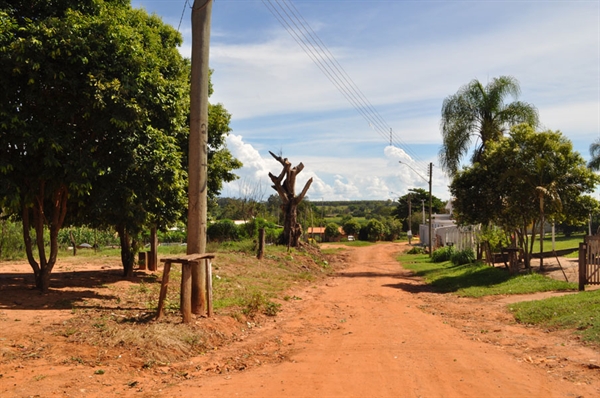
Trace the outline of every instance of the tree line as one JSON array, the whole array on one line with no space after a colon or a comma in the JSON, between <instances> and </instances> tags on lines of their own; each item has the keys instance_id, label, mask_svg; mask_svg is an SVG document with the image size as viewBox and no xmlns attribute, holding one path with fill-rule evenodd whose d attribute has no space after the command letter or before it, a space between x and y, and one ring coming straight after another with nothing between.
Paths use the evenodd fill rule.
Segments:
<instances>
[{"instance_id":1,"label":"tree line","mask_svg":"<svg viewBox=\"0 0 600 398\"><path fill-rule=\"evenodd\" d=\"M51 271L57 259L59 231L66 225L86 225L94 228L115 230L119 237L124 274L131 275L142 232L150 228L163 230L186 216L186 208L190 62L181 56L177 48L182 42L181 35L158 17L131 7L128 0L58 0L50 2L19 0L0 2L0 124L0 206L2 217L22 222L25 251L39 289L48 290ZM209 108L209 191L212 198L217 197L224 182L237 178L233 172L242 165L224 146L231 116L221 104L211 104Z\"/></svg>"}]
</instances>

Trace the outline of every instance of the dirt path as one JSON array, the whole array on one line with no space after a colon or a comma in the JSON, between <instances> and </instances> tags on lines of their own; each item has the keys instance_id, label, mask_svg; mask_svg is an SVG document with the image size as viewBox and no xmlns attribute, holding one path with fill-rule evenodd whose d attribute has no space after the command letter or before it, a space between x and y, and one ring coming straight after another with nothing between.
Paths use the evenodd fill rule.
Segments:
<instances>
[{"instance_id":1,"label":"dirt path","mask_svg":"<svg viewBox=\"0 0 600 398\"><path fill-rule=\"evenodd\" d=\"M226 327L239 333L237 342L184 362L146 368L115 348L107 350L68 342L51 327L71 317L70 310L41 308L39 304L19 304L15 298L0 297L5 306L0 309L0 397L196 397L593 397L600 396L600 353L584 346L568 332L553 332L517 325L505 307L515 296L468 299L446 294L435 294L398 264L395 258L405 247L400 244L385 243L363 248L348 248L343 257L345 268L323 283L310 284L289 293L290 300L282 301L282 311L277 317L242 325L227 317L197 320L206 328ZM77 296L103 297L107 290L87 288ZM96 355L101 366L78 363L72 359ZM2 272L25 272L16 266ZM16 350L22 350L24 354L10 359ZM0 290L15 295L21 290Z\"/></svg>"},{"instance_id":2,"label":"dirt path","mask_svg":"<svg viewBox=\"0 0 600 398\"><path fill-rule=\"evenodd\" d=\"M248 371L225 374L217 377L186 381L163 391L169 396L274 397L513 397L591 397L600 395L600 378L597 370L582 378L569 380L568 374L557 374L548 367L541 366L535 355L527 352L541 342L524 327L496 322L494 332L498 335L506 334L506 344L513 345L510 335L520 339L522 345L509 353L504 346L470 336L458 321L462 317L454 309L452 321L426 310L432 304L442 306L438 296L424 291L422 284L399 266L394 257L401 249L399 245L385 244L354 250L348 267L324 286L318 286L296 293L303 299L294 302L294 307L277 320L276 325L262 335L277 339L286 355L282 363L265 365ZM600 360L597 352L581 348L579 361ZM567 351L556 355L548 355L547 362L564 359ZM487 303L501 313L503 306ZM530 336L532 343L522 343L524 336ZM548 340L549 345L558 344L553 340ZM582 372L586 363L580 362Z\"/></svg>"}]
</instances>

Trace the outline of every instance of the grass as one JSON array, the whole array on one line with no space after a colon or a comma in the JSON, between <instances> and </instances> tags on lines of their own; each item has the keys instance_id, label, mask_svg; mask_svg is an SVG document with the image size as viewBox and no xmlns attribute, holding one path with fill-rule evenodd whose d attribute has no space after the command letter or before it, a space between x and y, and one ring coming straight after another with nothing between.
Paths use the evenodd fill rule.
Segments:
<instances>
[{"instance_id":1,"label":"grass","mask_svg":"<svg viewBox=\"0 0 600 398\"><path fill-rule=\"evenodd\" d=\"M216 314L226 316L232 324L231 333L202 329L202 323L182 324L179 311L181 268L176 266L171 269L168 293L165 303L165 319L159 322L151 322L155 314L162 275L143 276L133 282L99 285L111 292L103 297L93 297L69 303L69 308L73 307L73 318L54 328L54 334L63 336L69 341L101 347L117 347L128 350L143 361L148 367L202 354L216 346L236 339L236 333L246 327L246 321L259 322L266 317L274 317L280 312L282 303L291 299L284 294L289 287L313 282L330 274L332 269L319 250L311 246L302 251L278 246L266 246L263 260L257 260L253 241L227 243L219 246L209 245L207 251L218 253L213 262L213 307ZM93 364L102 360L97 358L80 358L83 362ZM118 261L118 254L109 260L104 253L97 256L113 263Z\"/></svg>"},{"instance_id":2,"label":"grass","mask_svg":"<svg viewBox=\"0 0 600 398\"><path fill-rule=\"evenodd\" d=\"M562 234L555 235L555 250L560 250L564 249L577 248L579 247L579 243L583 242L585 234L581 233L573 234L569 237L566 237ZM546 233L544 241L544 252L548 252L552 250L552 238L551 233ZM539 234L538 234L534 243L533 253L540 253L540 245ZM578 254L575 252L566 256L576 258Z\"/></svg>"},{"instance_id":3,"label":"grass","mask_svg":"<svg viewBox=\"0 0 600 398\"><path fill-rule=\"evenodd\" d=\"M509 310L513 313L517 321L523 323L537 325L549 329L576 329L577 333L581 335L583 341L592 342L596 344L600 343L600 289L595 291L581 292L577 294L550 298L538 301L517 303L509 305Z\"/></svg>"},{"instance_id":4,"label":"grass","mask_svg":"<svg viewBox=\"0 0 600 398\"><path fill-rule=\"evenodd\" d=\"M491 295L516 294L524 294L547 291L568 290L577 290L577 284L559 281L536 274L527 274L511 276L503 269L492 267L479 263L455 266L448 261L439 263L431 263L427 255L402 255L397 259L402 263L403 267L414 271L416 275L424 277L425 281L438 291L443 293L452 292L464 297L479 297Z\"/></svg>"},{"instance_id":5,"label":"grass","mask_svg":"<svg viewBox=\"0 0 600 398\"><path fill-rule=\"evenodd\" d=\"M464 297L479 297L493 295L525 294L548 291L570 291L578 289L576 284L559 281L537 274L526 274L511 276L505 270L477 263L453 267L450 262L432 263L427 255L410 255L406 254L397 258L404 268L412 270L416 275L420 276L438 292L447 293L451 292ZM518 322L535 325L549 329L571 329L581 336L582 340L596 345L600 345L600 290L597 290L544 299L511 304L507 306Z\"/></svg>"}]
</instances>

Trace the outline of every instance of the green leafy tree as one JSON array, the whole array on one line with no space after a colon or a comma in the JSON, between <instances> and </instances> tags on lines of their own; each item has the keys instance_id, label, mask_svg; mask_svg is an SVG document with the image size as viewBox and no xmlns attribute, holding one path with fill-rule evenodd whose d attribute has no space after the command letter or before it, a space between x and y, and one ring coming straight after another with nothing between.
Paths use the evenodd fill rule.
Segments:
<instances>
[{"instance_id":1,"label":"green leafy tree","mask_svg":"<svg viewBox=\"0 0 600 398\"><path fill-rule=\"evenodd\" d=\"M171 27L142 10L133 10L126 0L102 0L35 2L24 0L13 2L0 1L0 77L3 89L0 94L0 206L23 221L23 232L28 260L34 271L37 288L47 290L51 271L56 261L58 232L65 221L68 208L73 209L70 222L113 227L119 232L122 246L122 258L125 274L130 276L142 229L150 226L163 227L179 218L185 208L185 156L183 144L187 139L189 65L177 51L182 37ZM215 105L209 121L210 161L209 185L213 194L218 194L222 182L235 178L230 171L240 165L224 147L224 134L228 133L230 117L221 105ZM44 230L49 230L50 253L45 253ZM37 260L33 254L34 241L38 252Z\"/></svg>"},{"instance_id":2,"label":"green leafy tree","mask_svg":"<svg viewBox=\"0 0 600 398\"><path fill-rule=\"evenodd\" d=\"M534 127L538 125L538 114L536 108L532 105L524 102L516 101L509 103L504 103L507 97L517 98L520 93L520 87L518 81L510 76L503 76L493 79L485 86L476 79L459 89L457 93L446 98L443 103L441 113L441 130L443 138L443 144L439 154L441 166L448 174L453 175L458 171L461 160L469 151L473 136L479 141L472 157L473 162L478 162L491 141L495 141L501 138L510 126L522 123L527 123Z\"/></svg>"},{"instance_id":3,"label":"green leafy tree","mask_svg":"<svg viewBox=\"0 0 600 398\"><path fill-rule=\"evenodd\" d=\"M412 212L413 214L422 210L422 201L424 201L425 205L426 218L428 218L429 204L429 192L421 188L417 188L413 189L409 189L408 193L398 198L398 204L392 213L393 216L399 220L403 221L406 227L408 227L408 202L410 197ZM437 214L444 213L445 203L434 195L432 195L432 213ZM413 228L413 233L416 231Z\"/></svg>"},{"instance_id":4,"label":"green leafy tree","mask_svg":"<svg viewBox=\"0 0 600 398\"><path fill-rule=\"evenodd\" d=\"M365 227L366 232L368 240L374 242L379 241L384 239L385 235L389 232L385 224L380 221L375 219L371 219Z\"/></svg>"},{"instance_id":5,"label":"green leafy tree","mask_svg":"<svg viewBox=\"0 0 600 398\"><path fill-rule=\"evenodd\" d=\"M563 203L563 209L565 216L561 219L555 220L551 219L551 221L558 223L559 227L563 231L566 236L570 236L574 231L583 229L587 231L587 225L591 215L600 213L600 202L589 195L582 195L574 198L567 198Z\"/></svg>"},{"instance_id":6,"label":"green leafy tree","mask_svg":"<svg viewBox=\"0 0 600 398\"><path fill-rule=\"evenodd\" d=\"M566 204L576 202L584 193L592 191L599 178L589 170L580 154L573 151L571 142L559 132L550 131L536 132L531 126L523 124L512 128L509 136L491 143L479 162L457 173L449 189L455 198L454 207L460 223L470 223L496 224L513 235L525 255L526 266L530 267L530 257L538 228L534 228L533 233L528 234L529 226L543 225L545 219L564 220L569 214Z\"/></svg>"},{"instance_id":7,"label":"green leafy tree","mask_svg":"<svg viewBox=\"0 0 600 398\"><path fill-rule=\"evenodd\" d=\"M334 240L340 236L339 225L333 222L331 222L326 225L324 233L326 239L330 241Z\"/></svg>"},{"instance_id":8,"label":"green leafy tree","mask_svg":"<svg viewBox=\"0 0 600 398\"><path fill-rule=\"evenodd\" d=\"M403 223L398 220L389 217L384 220L384 222L386 233L385 239L389 241L394 241L400 237L403 230Z\"/></svg>"},{"instance_id":9,"label":"green leafy tree","mask_svg":"<svg viewBox=\"0 0 600 398\"><path fill-rule=\"evenodd\" d=\"M358 221L352 218L349 218L342 226L342 227L346 235L351 235L355 236L358 235L359 231L360 231L361 225Z\"/></svg>"},{"instance_id":10,"label":"green leafy tree","mask_svg":"<svg viewBox=\"0 0 600 398\"><path fill-rule=\"evenodd\" d=\"M55 264L58 250L57 237L67 215L67 203L83 200L91 193L92 183L96 177L108 171L108 164L102 160L114 156L112 151L129 136L132 129L143 129L145 106L131 99L142 88L134 79L140 74L138 66L146 55L137 37L137 29L129 24L120 25L119 14L130 10L125 1L78 1L59 0L51 3L22 1L0 3L0 76L3 88L0 92L0 197L6 210L21 217L27 257L35 275L36 286L44 291L48 289L51 270ZM50 252L46 253L43 233L48 228ZM32 229L39 258L33 256ZM148 73L142 77L151 80L155 75ZM124 69L129 71L125 78L120 74ZM154 16L152 24L161 22Z\"/></svg>"}]
</instances>

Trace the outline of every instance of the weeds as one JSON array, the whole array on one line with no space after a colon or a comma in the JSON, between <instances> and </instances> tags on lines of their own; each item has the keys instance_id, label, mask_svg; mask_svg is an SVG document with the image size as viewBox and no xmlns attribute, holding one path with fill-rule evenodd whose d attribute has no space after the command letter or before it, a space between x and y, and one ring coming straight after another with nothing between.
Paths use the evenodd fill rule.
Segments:
<instances>
[{"instance_id":1,"label":"weeds","mask_svg":"<svg viewBox=\"0 0 600 398\"><path fill-rule=\"evenodd\" d=\"M426 250L424 247L420 246L415 246L408 251L407 250L407 254L415 255L416 254L420 255L421 254L426 254Z\"/></svg>"},{"instance_id":2,"label":"weeds","mask_svg":"<svg viewBox=\"0 0 600 398\"><path fill-rule=\"evenodd\" d=\"M267 246L263 260L256 260L253 241L229 243L218 249L217 256L213 262L213 307L216 314L230 316L232 335L203 330L204 323L182 324L179 311L181 271L176 268L171 270L168 293L165 303L165 316L161 322L150 322L155 313L160 287L160 274L145 277L138 283L116 283L103 281L96 286L110 290L110 296L97 296L68 302L74 316L55 328L54 333L63 337L70 342L105 348L117 347L139 358L145 368L180 360L203 353L236 337L237 327L245 328L246 322L260 323L264 316L277 316L283 308L275 299L292 286L315 281L327 275L333 268L316 248L311 247L301 250L291 249L279 246ZM71 357L67 361L84 364L101 362L94 358L80 357ZM295 295L288 300L300 300ZM217 251L212 246L207 251Z\"/></svg>"},{"instance_id":3,"label":"weeds","mask_svg":"<svg viewBox=\"0 0 600 398\"><path fill-rule=\"evenodd\" d=\"M242 313L248 317L248 318L253 319L260 313L269 316L276 316L281 310L281 304L275 303L269 300L263 293L259 292L255 292L243 302Z\"/></svg>"}]
</instances>

